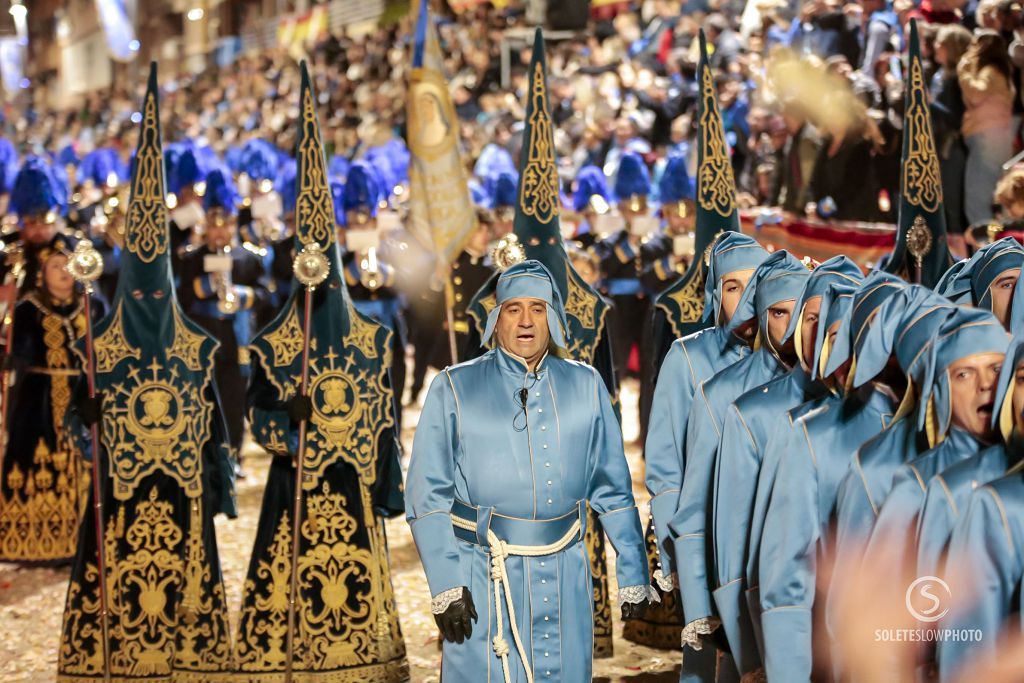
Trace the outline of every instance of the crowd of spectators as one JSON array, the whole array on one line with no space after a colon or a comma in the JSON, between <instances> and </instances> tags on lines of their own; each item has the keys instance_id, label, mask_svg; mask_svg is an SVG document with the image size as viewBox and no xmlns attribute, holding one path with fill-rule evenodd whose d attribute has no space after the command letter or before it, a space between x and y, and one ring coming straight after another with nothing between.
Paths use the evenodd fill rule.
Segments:
<instances>
[{"instance_id":1,"label":"crowd of spectators","mask_svg":"<svg viewBox=\"0 0 1024 683\"><path fill-rule=\"evenodd\" d=\"M1016 0L895 0L860 0L843 5L833 0L682 0L657 0L593 7L588 30L548 43L549 81L556 147L566 188L585 164L601 165L612 182L624 151L638 151L655 171L670 153L686 154L692 170L696 163L695 131L697 36L700 27L707 33L718 98L743 206L779 206L786 211L831 219L894 222L897 206L908 21L919 19L925 84L930 92L935 140L941 163L948 228L955 236L971 224L1001 218L994 191L1017 148L1024 98L1021 77L1024 60L1024 13ZM231 65L190 75L165 74L163 110L165 138L202 137L220 151L258 135L287 150L293 142L298 74L294 51L277 50L242 56ZM412 17L362 36L328 35L310 50L329 153L354 158L377 139L403 133ZM528 49L521 46L511 52L506 84L502 82L501 45L508 29L525 26L524 7L514 0L499 10L486 3L457 14L438 6L442 47L470 170L488 143L506 147L517 157ZM120 84L113 91L94 94L72 110L7 106L4 131L25 151L112 144L127 152L133 142L131 118L139 95ZM1006 207L1024 196L1005 197Z\"/></svg>"}]
</instances>

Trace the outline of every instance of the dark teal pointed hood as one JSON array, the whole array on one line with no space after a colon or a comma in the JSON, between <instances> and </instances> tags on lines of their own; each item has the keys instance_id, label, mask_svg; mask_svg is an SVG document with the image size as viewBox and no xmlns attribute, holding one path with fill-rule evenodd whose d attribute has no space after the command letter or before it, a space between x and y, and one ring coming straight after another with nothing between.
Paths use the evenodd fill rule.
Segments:
<instances>
[{"instance_id":1,"label":"dark teal pointed hood","mask_svg":"<svg viewBox=\"0 0 1024 683\"><path fill-rule=\"evenodd\" d=\"M702 29L699 35L700 47L700 58L697 71L699 94L697 106L697 151L695 239L693 260L682 278L657 297L656 306L664 312L675 335L681 337L708 326L713 321L705 310L704 288L707 271L707 253L716 237L724 231L740 232L739 216L735 202L736 190L730 154L718 105L714 78L709 65L705 35Z\"/></svg>"},{"instance_id":2,"label":"dark teal pointed hood","mask_svg":"<svg viewBox=\"0 0 1024 683\"><path fill-rule=\"evenodd\" d=\"M213 460L203 455L213 432L214 422L222 419L212 398L212 358L218 344L208 333L184 315L177 301L170 263L170 238L166 204L156 67L153 63L141 109L142 118L131 184L120 273L111 313L95 326L96 388L103 397L102 440L107 451L115 499L128 500L137 494L136 489L149 475L160 472L177 482L185 496L196 500L204 495L204 478L217 483L209 494L216 511L234 512L231 484L233 473L226 444L216 444L221 457Z\"/></svg>"},{"instance_id":3,"label":"dark teal pointed hood","mask_svg":"<svg viewBox=\"0 0 1024 683\"><path fill-rule=\"evenodd\" d=\"M377 457L381 433L395 425L393 397L388 378L391 330L358 313L351 304L344 281L336 237L335 215L316 107L316 99L305 62L301 63L299 132L296 143L297 183L295 241L296 253L315 242L329 262L329 277L314 290L311 317L309 364L309 395L313 404L306 447L304 489L314 488L326 468L341 457L354 466L363 484L372 485L377 477ZM279 314L258 334L252 346L260 367L282 403L296 394L302 371L304 285L293 279L291 293ZM282 451L289 449L281 436L290 432L287 415L282 413L279 417L262 422L257 439L263 444L280 442Z\"/></svg>"},{"instance_id":4,"label":"dark teal pointed hood","mask_svg":"<svg viewBox=\"0 0 1024 683\"><path fill-rule=\"evenodd\" d=\"M902 161L897 242L885 269L913 282L919 272L921 284L930 288L935 286L952 263L948 247L942 192L942 179L933 136L927 89L921 58L916 20L911 20L904 117Z\"/></svg>"},{"instance_id":5,"label":"dark teal pointed hood","mask_svg":"<svg viewBox=\"0 0 1024 683\"><path fill-rule=\"evenodd\" d=\"M558 288L565 307L567 326L567 345L569 358L591 363L603 334L608 305L576 272L570 262L561 237L559 216L561 205L552 123L549 107L543 34L539 27L535 33L532 56L527 75L527 93L517 201L512 230L522 245L527 259L537 260L547 268ZM495 274L474 297L469 309L482 339L488 314L495 305L495 290L498 274Z\"/></svg>"}]
</instances>

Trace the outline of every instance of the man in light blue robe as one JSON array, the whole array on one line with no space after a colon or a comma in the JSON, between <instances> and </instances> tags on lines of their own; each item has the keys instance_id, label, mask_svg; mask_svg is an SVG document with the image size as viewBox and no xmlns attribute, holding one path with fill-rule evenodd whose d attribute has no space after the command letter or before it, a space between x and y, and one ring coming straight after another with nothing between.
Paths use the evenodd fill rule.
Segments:
<instances>
[{"instance_id":1,"label":"man in light blue robe","mask_svg":"<svg viewBox=\"0 0 1024 683\"><path fill-rule=\"evenodd\" d=\"M991 443L994 437L991 424L997 380L1009 342L1007 334L993 314L976 308L960 307L945 321L927 352L925 378L921 391L918 419L934 446L916 458L900 466L893 476L892 486L880 509L864 552L863 567L885 566L894 578L893 583L878 588L892 594L892 601L900 600L915 569L916 533L927 485L936 474L977 453ZM899 664L893 661L891 670L896 671Z\"/></svg>"},{"instance_id":2,"label":"man in light blue robe","mask_svg":"<svg viewBox=\"0 0 1024 683\"><path fill-rule=\"evenodd\" d=\"M991 427L999 432L1000 441L953 465L934 476L927 486L917 531L917 575L941 576L945 566L946 549L959 515L965 509L971 493L978 485L1000 477L1019 462L1023 453L1018 415L1021 411L1021 401L1024 397L1024 382L1020 382L1021 390L1016 390L1018 371L1024 378L1024 337L1014 337L1007 352L998 380Z\"/></svg>"},{"instance_id":3,"label":"man in light blue robe","mask_svg":"<svg viewBox=\"0 0 1024 683\"><path fill-rule=\"evenodd\" d=\"M796 360L791 345L783 342L795 301L809 275L807 267L786 251L780 250L768 257L755 271L726 329L745 339L756 335L754 347L759 350L727 367L698 385L687 420L686 451L687 455L682 488L679 495L675 514L669 524L675 551L675 558L685 618L683 641L691 646L700 646L700 637L713 631L717 622L710 591L708 555L711 547L706 541L706 521L710 515L710 490L723 418L730 403L743 392L782 374ZM732 666L726 659L723 666Z\"/></svg>"},{"instance_id":4,"label":"man in light blue robe","mask_svg":"<svg viewBox=\"0 0 1024 683\"><path fill-rule=\"evenodd\" d=\"M717 322L716 327L707 328L677 340L673 343L660 371L652 405L650 425L645 445L646 485L652 497L651 507L658 543L664 580L674 574L673 547L669 532L669 522L674 514L683 482L687 422L697 385L750 353L749 343L726 328L754 271L769 254L754 239L737 232L724 232L713 244L707 260L708 275L705 290L704 316ZM700 657L684 649L684 659ZM684 663L684 672L695 669ZM695 681L703 674L694 671ZM707 673L712 681L715 674Z\"/></svg>"},{"instance_id":5,"label":"man in light blue robe","mask_svg":"<svg viewBox=\"0 0 1024 683\"><path fill-rule=\"evenodd\" d=\"M1015 337L1011 344L999 375L991 425L1002 436L1000 441L953 465L933 477L927 486L916 533L916 576L944 577L950 583L961 559L954 556L952 565L947 567L947 551L954 529L977 487L1000 477L1019 463L1024 452L1021 441L1020 416L1024 401L1024 381L1017 382L1018 374L1024 380L1024 337ZM997 634L992 630L986 635L992 639ZM929 659L933 652L930 648L927 652ZM976 577L967 575L972 581Z\"/></svg>"},{"instance_id":6,"label":"man in light blue robe","mask_svg":"<svg viewBox=\"0 0 1024 683\"><path fill-rule=\"evenodd\" d=\"M839 394L800 418L783 445L761 537L759 578L766 674L769 680L809 681L816 670L823 671L825 663L814 654L824 655L822 606L817 584L818 567L822 561L830 559L832 543L831 526L837 488L858 445L884 428L895 409L893 393L884 376L857 389L847 380L856 363L861 341L883 303L906 287L889 275L874 273L853 293L850 308L839 323L823 373L824 380L839 388Z\"/></svg>"},{"instance_id":7,"label":"man in light blue robe","mask_svg":"<svg viewBox=\"0 0 1024 683\"><path fill-rule=\"evenodd\" d=\"M618 554L617 576L624 620L641 615L652 593L640 521L633 497L620 429L605 385L593 367L561 358L566 352L564 307L552 276L540 262L530 260L512 266L501 275L496 286L496 305L488 316L483 343L498 343L479 358L446 369L432 382L416 432L406 489L407 516L431 588L433 613L444 636L442 682L523 681L528 679L579 683L592 680L592 584L584 541L588 502Z\"/></svg>"},{"instance_id":8,"label":"man in light blue robe","mask_svg":"<svg viewBox=\"0 0 1024 683\"><path fill-rule=\"evenodd\" d=\"M865 544L883 502L891 487L893 475L902 464L928 449L927 439L918 428L916 409L918 389L924 381L927 352L941 325L956 309L948 300L919 285L910 285L899 294L885 302L877 314L879 324L869 327L865 347L874 350L863 356L853 379L863 381L893 357L906 379L907 387L893 419L881 433L866 441L857 451L839 488L836 507L835 556L835 592L831 591L827 602L827 624L835 624L840 606L840 589L849 582L840 576L846 571L855 573L859 569Z\"/></svg>"},{"instance_id":9,"label":"man in light blue robe","mask_svg":"<svg viewBox=\"0 0 1024 683\"><path fill-rule=\"evenodd\" d=\"M792 338L797 361L784 375L744 393L725 412L713 483L713 529L712 538L714 549L713 598L734 659L741 674L746 674L759 668L761 664L745 593L748 587L745 578L750 540L751 517L765 446L787 419L788 410L825 394L825 386L811 379L809 369L813 360L817 326L823 294L831 283L850 284L850 290L863 279L859 266L841 254L821 264L809 276L794 308L794 315L782 341L785 345Z\"/></svg>"},{"instance_id":10,"label":"man in light blue robe","mask_svg":"<svg viewBox=\"0 0 1024 683\"><path fill-rule=\"evenodd\" d=\"M1006 628L1016 630L1021 628L1021 612L1022 578L1024 574L1024 468L1019 464L1006 475L976 489L971 494L965 510L955 527L949 545L949 557L955 558L960 576L970 577L975 592L965 601L953 601L948 614L939 622L940 628L953 630L974 629L980 632L981 640L951 639L941 640L937 645L938 679L944 683L963 679L964 667L975 661L992 660L1012 654L1002 647L998 635ZM1016 416L1019 427L1020 414Z\"/></svg>"},{"instance_id":11,"label":"man in light blue robe","mask_svg":"<svg viewBox=\"0 0 1024 683\"><path fill-rule=\"evenodd\" d=\"M987 245L976 252L968 259L953 265L935 290L959 305L972 305L992 312L1006 328L1010 329L1011 317L1011 302L1024 260L1024 247L1013 238L1007 237Z\"/></svg>"},{"instance_id":12,"label":"man in light blue robe","mask_svg":"<svg viewBox=\"0 0 1024 683\"><path fill-rule=\"evenodd\" d=\"M760 657L763 663L765 654L763 633L761 625L760 584L760 547L764 526L764 520L771 497L780 460L787 455L793 431L799 426L797 422L802 416L829 402L842 399L836 387L823 381L819 369L823 367L828 351L826 330L836 329L848 310L857 287L834 281L828 285L822 295L814 337L814 345L810 365L810 381L816 389L817 395L787 411L776 429L772 431L764 448L765 454L758 477L751 515L746 565L744 571L744 577L748 587L745 597Z\"/></svg>"}]
</instances>

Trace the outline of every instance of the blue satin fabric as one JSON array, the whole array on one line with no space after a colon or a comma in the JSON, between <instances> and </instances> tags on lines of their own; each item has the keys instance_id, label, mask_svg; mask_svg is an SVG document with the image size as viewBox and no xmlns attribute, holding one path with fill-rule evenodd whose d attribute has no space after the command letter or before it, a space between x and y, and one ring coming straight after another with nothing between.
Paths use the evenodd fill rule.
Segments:
<instances>
[{"instance_id":1,"label":"blue satin fabric","mask_svg":"<svg viewBox=\"0 0 1024 683\"><path fill-rule=\"evenodd\" d=\"M791 428L788 411L814 399L823 398L828 392L820 382L812 381L804 366L813 363L813 359L803 359L798 345L797 352L800 363L784 375L741 395L726 411L713 479L712 526L713 565L712 595L733 656L740 671L745 674L761 666L760 625L752 616L760 613L759 606L752 610L750 598L757 583L747 581L751 556L748 550L759 548L764 509L768 501L762 501L755 521L754 512L762 471L762 461L771 457L773 473L776 461L766 449L779 432ZM863 279L859 267L845 256L839 255L821 264L811 272L795 304L786 339L794 336L808 301L835 291L830 285L849 285L851 289Z\"/></svg>"},{"instance_id":2,"label":"blue satin fabric","mask_svg":"<svg viewBox=\"0 0 1024 683\"><path fill-rule=\"evenodd\" d=\"M813 659L812 635L823 635L820 615L823 603L816 583L819 562L830 558L833 543L832 526L838 487L858 446L866 437L883 430L896 409L890 393L868 385L841 400L833 399L801 418L782 451L771 497L766 513L760 551L760 594L766 670L769 680L800 681L810 679L813 668L822 664Z\"/></svg>"},{"instance_id":3,"label":"blue satin fabric","mask_svg":"<svg viewBox=\"0 0 1024 683\"><path fill-rule=\"evenodd\" d=\"M618 555L617 574L619 587L650 585L640 521L634 502L620 428L602 380L591 367L552 356L545 357L533 374L522 361L500 349L493 349L474 360L439 373L431 385L416 432L406 487L406 511L433 596L460 585L471 588L480 617L466 643L444 643L442 681L501 680L501 664L490 643L497 625L487 548L457 538L449 515L456 500L498 515L529 520L547 520L574 513L582 501L589 501ZM556 554L538 557L510 557L506 560L518 626L530 662L522 663L514 646L509 655L513 681L525 681L525 666L531 666L537 680L590 681L592 653L592 587L585 544L578 540ZM506 640L512 644L508 611L502 608ZM523 387L528 391L525 412L517 398Z\"/></svg>"},{"instance_id":4,"label":"blue satin fabric","mask_svg":"<svg viewBox=\"0 0 1024 683\"><path fill-rule=\"evenodd\" d=\"M963 666L976 658L993 659L1004 653L1000 653L998 635L1011 619L1018 623L1010 625L1020 629L1020 604L1015 604L1021 595L1022 575L1024 571L1024 474L1018 466L1014 471L971 492L965 510L955 525L949 545L949 556L956 559L963 575L971 577L973 593L970 600L952 602L949 613L938 623L942 629L977 629L982 633L980 641L947 639L937 643L937 658L940 681L953 681Z\"/></svg>"},{"instance_id":5,"label":"blue satin fabric","mask_svg":"<svg viewBox=\"0 0 1024 683\"><path fill-rule=\"evenodd\" d=\"M746 673L760 667L762 659L755 634L760 628L753 623L747 596L749 588L757 586L747 581L748 550L759 547L763 516L753 519L763 462L779 450L771 446L777 434L791 427L787 409L824 397L828 393L821 383L812 381L804 368L797 366L785 374L741 395L726 411L713 484L712 538L714 569L711 579L714 587L712 595L733 655L740 671ZM778 460L774 456L772 469Z\"/></svg>"},{"instance_id":6,"label":"blue satin fabric","mask_svg":"<svg viewBox=\"0 0 1024 683\"><path fill-rule=\"evenodd\" d=\"M648 433L645 444L645 482L651 497L651 507L661 560L662 571L667 575L675 572L674 549L668 525L675 513L687 459L687 441L688 417L692 411L694 395L698 385L721 370L750 355L750 348L745 342L723 328L715 326L674 341L662 365L653 399Z\"/></svg>"},{"instance_id":7,"label":"blue satin fabric","mask_svg":"<svg viewBox=\"0 0 1024 683\"><path fill-rule=\"evenodd\" d=\"M965 510L971 493L979 486L1005 474L1007 470L1019 460L1019 455L1012 453L1004 444L996 444L988 447L936 474L927 485L916 531L917 548L916 557L916 576L941 576L945 569L946 550L955 525L961 513Z\"/></svg>"},{"instance_id":8,"label":"blue satin fabric","mask_svg":"<svg viewBox=\"0 0 1024 683\"><path fill-rule=\"evenodd\" d=\"M709 545L706 534L711 483L726 410L739 395L778 376L785 368L771 352L763 347L749 357L723 370L699 386L688 419L686 447L687 459L682 486L670 526L673 539L676 565L686 624L714 615L708 560Z\"/></svg>"}]
</instances>

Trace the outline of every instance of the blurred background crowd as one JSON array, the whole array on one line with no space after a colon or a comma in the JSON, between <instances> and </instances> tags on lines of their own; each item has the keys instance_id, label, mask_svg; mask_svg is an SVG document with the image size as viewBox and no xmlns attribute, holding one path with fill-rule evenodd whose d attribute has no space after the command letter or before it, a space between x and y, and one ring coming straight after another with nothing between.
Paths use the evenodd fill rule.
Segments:
<instances>
[{"instance_id":1,"label":"blurred background crowd","mask_svg":"<svg viewBox=\"0 0 1024 683\"><path fill-rule=\"evenodd\" d=\"M830 219L894 222L904 81L900 58L910 17L921 21L923 57L941 163L948 227L955 236L973 223L1024 215L1024 182L1012 177L996 189L1017 147L1024 92L1020 85L1024 51L1021 5L1013 0L955 0L827 2L656 0L647 2L591 3L587 30L558 32L549 38L552 105L562 177L567 191L581 168L591 163L603 168L612 187L623 151L637 151L655 174L667 156L679 152L695 165L691 144L694 129L696 33L703 26L712 45L717 90L743 205L773 206ZM327 152L352 161L385 138L404 135L410 18L394 12L390 22L362 33L340 28L311 31L303 42L214 59L165 81L164 129L167 140L194 139L225 157L251 137L266 140L290 152L297 84L296 51L309 54L325 114ZM525 4L514 0L498 7L485 3L453 8L440 2L442 47L468 162L481 181L487 178L490 146L501 147L517 159L527 45L515 31L525 25ZM115 77L113 86L59 107L27 92L8 100L4 110L4 134L22 152L57 154L71 146L65 159L80 158L94 147L113 146L126 162L141 79Z\"/></svg>"}]
</instances>

